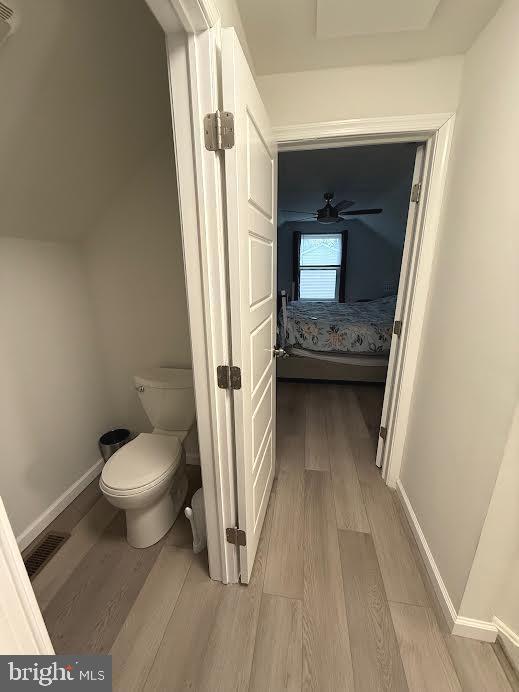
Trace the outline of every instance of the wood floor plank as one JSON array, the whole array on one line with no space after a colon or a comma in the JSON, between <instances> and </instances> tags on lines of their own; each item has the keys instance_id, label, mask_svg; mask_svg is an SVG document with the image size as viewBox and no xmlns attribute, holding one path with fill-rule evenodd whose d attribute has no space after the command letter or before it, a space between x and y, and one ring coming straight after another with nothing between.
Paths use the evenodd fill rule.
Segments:
<instances>
[{"instance_id":1,"label":"wood floor plank","mask_svg":"<svg viewBox=\"0 0 519 692\"><path fill-rule=\"evenodd\" d=\"M208 577L207 556L205 552L194 557L172 616L167 626L145 685L143 689L162 692L166 690L177 691L197 689L197 681L209 638L223 592L227 588L239 588L226 586L221 583L213 581Z\"/></svg>"},{"instance_id":2,"label":"wood floor plank","mask_svg":"<svg viewBox=\"0 0 519 692\"><path fill-rule=\"evenodd\" d=\"M113 676L113 689L123 692L140 692L143 688L160 645L192 561L192 552L165 545L162 549L119 633L111 649Z\"/></svg>"},{"instance_id":3,"label":"wood floor plank","mask_svg":"<svg viewBox=\"0 0 519 692\"><path fill-rule=\"evenodd\" d=\"M125 540L124 516L119 513L103 535L101 540L92 547L54 598L44 612L44 618L52 641L57 653L108 653L162 547L162 542L145 549L132 548Z\"/></svg>"},{"instance_id":4,"label":"wood floor plank","mask_svg":"<svg viewBox=\"0 0 519 692\"><path fill-rule=\"evenodd\" d=\"M387 595L389 600L418 605L426 606L430 603L416 562L408 539L397 512L392 492L382 483L373 484L361 484L372 533Z\"/></svg>"},{"instance_id":5,"label":"wood floor plank","mask_svg":"<svg viewBox=\"0 0 519 692\"><path fill-rule=\"evenodd\" d=\"M367 534L349 531L339 531L339 541L346 608L356 692L364 691L371 692L386 690L396 690L403 692L408 689L399 649L372 538Z\"/></svg>"},{"instance_id":6,"label":"wood floor plank","mask_svg":"<svg viewBox=\"0 0 519 692\"><path fill-rule=\"evenodd\" d=\"M193 544L193 538L191 526L189 521L185 515L182 508L174 524L164 539L164 544L185 549L192 550Z\"/></svg>"},{"instance_id":7,"label":"wood floor plank","mask_svg":"<svg viewBox=\"0 0 519 692\"><path fill-rule=\"evenodd\" d=\"M59 532L72 533L76 526L91 509L102 495L99 485L99 477L97 477L40 533L22 552L22 557L25 559L27 555L31 553L35 546L40 542L45 534L55 531Z\"/></svg>"},{"instance_id":8,"label":"wood floor plank","mask_svg":"<svg viewBox=\"0 0 519 692\"><path fill-rule=\"evenodd\" d=\"M470 639L448 635L444 636L448 650L455 667L463 691L486 692L512 692L512 688L500 664L491 644Z\"/></svg>"},{"instance_id":9,"label":"wood floor plank","mask_svg":"<svg viewBox=\"0 0 519 692\"><path fill-rule=\"evenodd\" d=\"M325 691L354 690L353 675L338 542L330 477L328 473L305 471L305 525L304 570L303 631L303 689Z\"/></svg>"},{"instance_id":10,"label":"wood floor plank","mask_svg":"<svg viewBox=\"0 0 519 692\"><path fill-rule=\"evenodd\" d=\"M378 441L379 430L381 422L381 414L385 388L384 384L356 384L354 387L354 392L358 400L361 411L365 421L366 425L371 437L375 442Z\"/></svg>"},{"instance_id":11,"label":"wood floor plank","mask_svg":"<svg viewBox=\"0 0 519 692\"><path fill-rule=\"evenodd\" d=\"M329 408L327 397L329 389L327 385L315 384L309 384L306 389L306 423L305 446L305 467L307 470L328 471L330 469L326 419L327 412Z\"/></svg>"},{"instance_id":12,"label":"wood floor plank","mask_svg":"<svg viewBox=\"0 0 519 692\"><path fill-rule=\"evenodd\" d=\"M410 690L424 692L447 692L462 691L456 672L445 643L433 613L429 608L399 603L389 603L400 649L408 684Z\"/></svg>"},{"instance_id":13,"label":"wood floor plank","mask_svg":"<svg viewBox=\"0 0 519 692\"><path fill-rule=\"evenodd\" d=\"M323 410L330 470L305 470L306 384L283 383L279 390L278 441L279 473L271 499L250 585L225 586L208 578L207 554L192 556L189 523L180 521L160 543L146 550L136 550L126 544L123 515L101 498L74 530L72 537L35 580L53 643L58 653L113 652L115 689L126 690L256 690L391 690L418 692L453 690L505 692L517 688L506 678L491 645L452 637L441 630L431 608L413 604L422 600L431 607L433 593L405 518L374 464L374 435L375 399L362 403L352 387L324 386L312 405ZM353 470L365 504L369 533L337 530L337 523L363 527L360 505ZM400 602L386 604L387 593ZM314 460L323 458L318 450L311 453ZM83 508L96 498L93 491Z\"/></svg>"},{"instance_id":14,"label":"wood floor plank","mask_svg":"<svg viewBox=\"0 0 519 692\"><path fill-rule=\"evenodd\" d=\"M519 676L518 671L515 665L513 665L498 637L497 641L491 645L495 655L511 687L514 692L519 692Z\"/></svg>"},{"instance_id":15,"label":"wood floor plank","mask_svg":"<svg viewBox=\"0 0 519 692\"><path fill-rule=\"evenodd\" d=\"M302 601L264 594L262 598L249 688L250 692L278 692L282 690L297 692L301 691L302 659Z\"/></svg>"},{"instance_id":16,"label":"wood floor plank","mask_svg":"<svg viewBox=\"0 0 519 692\"><path fill-rule=\"evenodd\" d=\"M102 495L102 492L99 486L100 476L98 476L81 492L69 507L71 507L76 514L74 526L88 513Z\"/></svg>"},{"instance_id":17,"label":"wood floor plank","mask_svg":"<svg viewBox=\"0 0 519 692\"><path fill-rule=\"evenodd\" d=\"M225 587L216 614L203 659L200 663L200 674L195 688L201 692L213 692L217 690L235 691L248 689L251 671L264 579L266 561L273 516L273 508L274 492L270 500L250 582L246 585L233 585Z\"/></svg>"},{"instance_id":18,"label":"wood floor plank","mask_svg":"<svg viewBox=\"0 0 519 692\"><path fill-rule=\"evenodd\" d=\"M76 524L69 539L36 577L32 584L40 609L45 610L60 589L67 581L80 563L90 550L100 539L107 526L114 520L118 510L107 501L103 496L98 499L88 513Z\"/></svg>"},{"instance_id":19,"label":"wood floor plank","mask_svg":"<svg viewBox=\"0 0 519 692\"><path fill-rule=\"evenodd\" d=\"M356 467L360 480L361 488L388 600L392 601L425 606L431 605L407 535L395 504L393 492L387 487L375 465L375 446L366 428L351 426L349 435ZM352 416L359 418L358 404L355 397L350 395L345 410L346 421Z\"/></svg>"},{"instance_id":20,"label":"wood floor plank","mask_svg":"<svg viewBox=\"0 0 519 692\"><path fill-rule=\"evenodd\" d=\"M329 455L337 524L339 529L350 530L369 533L370 528L352 451L345 426L341 407L342 387L331 387L328 396L330 406L327 411L326 425L329 450Z\"/></svg>"},{"instance_id":21,"label":"wood floor plank","mask_svg":"<svg viewBox=\"0 0 519 692\"><path fill-rule=\"evenodd\" d=\"M264 591L267 593L303 599L303 545L304 523L303 515L304 497L305 414L305 403L301 388L288 387L284 382L280 384L281 393L289 390L292 394L291 399L278 402L278 416L277 453L278 473L274 506L274 512L265 574Z\"/></svg>"}]
</instances>

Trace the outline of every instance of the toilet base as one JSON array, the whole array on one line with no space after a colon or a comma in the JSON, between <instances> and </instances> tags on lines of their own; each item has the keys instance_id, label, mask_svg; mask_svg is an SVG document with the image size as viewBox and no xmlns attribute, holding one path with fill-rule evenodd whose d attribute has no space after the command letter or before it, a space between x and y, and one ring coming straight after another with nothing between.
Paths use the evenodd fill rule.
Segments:
<instances>
[{"instance_id":1,"label":"toilet base","mask_svg":"<svg viewBox=\"0 0 519 692\"><path fill-rule=\"evenodd\" d=\"M175 521L185 500L187 494L188 484L184 460L182 462L174 475L171 487L157 502L144 508L126 509L126 536L128 544L136 548L146 548L158 542L169 530Z\"/></svg>"}]
</instances>

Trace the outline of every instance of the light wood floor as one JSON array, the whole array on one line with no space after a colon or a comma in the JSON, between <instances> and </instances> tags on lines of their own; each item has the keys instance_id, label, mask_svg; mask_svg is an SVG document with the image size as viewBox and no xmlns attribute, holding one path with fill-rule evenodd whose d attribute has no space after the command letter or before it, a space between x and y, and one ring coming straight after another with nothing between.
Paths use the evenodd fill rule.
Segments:
<instances>
[{"instance_id":1,"label":"light wood floor","mask_svg":"<svg viewBox=\"0 0 519 692\"><path fill-rule=\"evenodd\" d=\"M161 542L145 551L129 548L124 539L122 518L100 498L86 516L74 527L71 539L35 580L35 587L54 646L59 653L109 652L113 655L114 690L229 690L408 691L474 690L478 692L514 689L514 680L506 676L491 645L449 636L408 526L392 492L385 486L373 462L383 391L376 385L278 384L278 471L250 585L224 586L208 579L205 555L192 556L189 527L183 516Z\"/></svg>"}]
</instances>

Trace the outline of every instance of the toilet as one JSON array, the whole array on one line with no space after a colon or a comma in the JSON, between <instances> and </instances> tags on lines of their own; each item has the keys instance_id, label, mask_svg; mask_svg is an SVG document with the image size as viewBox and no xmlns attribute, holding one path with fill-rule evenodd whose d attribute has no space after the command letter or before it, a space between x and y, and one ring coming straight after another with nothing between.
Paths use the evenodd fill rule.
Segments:
<instances>
[{"instance_id":1,"label":"toilet","mask_svg":"<svg viewBox=\"0 0 519 692\"><path fill-rule=\"evenodd\" d=\"M144 409L154 428L152 433L142 433L114 453L104 466L100 481L100 489L110 503L126 511L126 535L129 545L138 548L144 548L152 545L161 539L172 526L184 502L187 491L187 479L185 467L185 456L182 443L195 421L195 404L191 369L153 368L134 375L134 382Z\"/></svg>"}]
</instances>

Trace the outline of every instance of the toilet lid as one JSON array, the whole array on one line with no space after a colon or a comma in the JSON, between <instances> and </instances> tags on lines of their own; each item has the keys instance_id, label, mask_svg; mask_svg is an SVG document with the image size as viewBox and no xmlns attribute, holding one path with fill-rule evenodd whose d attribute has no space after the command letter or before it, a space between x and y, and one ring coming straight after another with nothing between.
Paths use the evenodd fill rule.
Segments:
<instances>
[{"instance_id":1,"label":"toilet lid","mask_svg":"<svg viewBox=\"0 0 519 692\"><path fill-rule=\"evenodd\" d=\"M128 490L137 489L154 483L169 472L175 472L180 460L182 449L180 442L175 436L146 433L141 433L132 441L120 448L108 461L105 465L102 472L102 480L105 485L116 490Z\"/></svg>"}]
</instances>

